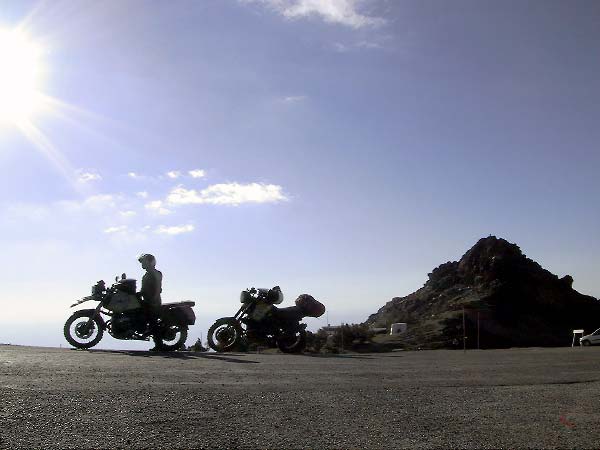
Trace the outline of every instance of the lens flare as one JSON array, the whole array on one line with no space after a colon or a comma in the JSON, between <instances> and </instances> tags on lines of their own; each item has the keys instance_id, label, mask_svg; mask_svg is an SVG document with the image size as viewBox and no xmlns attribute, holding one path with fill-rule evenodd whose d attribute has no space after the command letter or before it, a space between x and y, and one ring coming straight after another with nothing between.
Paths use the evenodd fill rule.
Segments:
<instances>
[{"instance_id":1,"label":"lens flare","mask_svg":"<svg viewBox=\"0 0 600 450\"><path fill-rule=\"evenodd\" d=\"M41 108L43 104L43 99L39 92L42 72L41 61L41 49L22 32L18 30L0 30L0 124L20 124L31 119Z\"/></svg>"}]
</instances>

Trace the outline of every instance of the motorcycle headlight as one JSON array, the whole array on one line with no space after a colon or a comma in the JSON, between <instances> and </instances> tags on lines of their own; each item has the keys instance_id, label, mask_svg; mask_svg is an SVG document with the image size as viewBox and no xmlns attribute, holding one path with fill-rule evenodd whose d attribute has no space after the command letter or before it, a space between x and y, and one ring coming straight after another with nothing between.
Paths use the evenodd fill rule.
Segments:
<instances>
[{"instance_id":1,"label":"motorcycle headlight","mask_svg":"<svg viewBox=\"0 0 600 450\"><path fill-rule=\"evenodd\" d=\"M248 291L245 290L241 292L240 297L240 302L242 303L246 303L251 301L252 300L252 296L251 295Z\"/></svg>"}]
</instances>

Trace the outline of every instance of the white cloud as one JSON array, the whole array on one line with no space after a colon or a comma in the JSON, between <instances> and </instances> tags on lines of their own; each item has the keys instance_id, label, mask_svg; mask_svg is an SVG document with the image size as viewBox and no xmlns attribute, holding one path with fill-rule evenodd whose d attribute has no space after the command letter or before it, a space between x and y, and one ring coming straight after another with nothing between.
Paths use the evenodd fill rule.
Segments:
<instances>
[{"instance_id":1,"label":"white cloud","mask_svg":"<svg viewBox=\"0 0 600 450\"><path fill-rule=\"evenodd\" d=\"M190 176L191 176L194 178L201 178L205 176L205 171L200 169L194 169L196 170L191 170L188 172Z\"/></svg>"},{"instance_id":2,"label":"white cloud","mask_svg":"<svg viewBox=\"0 0 600 450\"><path fill-rule=\"evenodd\" d=\"M74 212L89 211L98 213L106 211L108 209L112 209L116 207L118 202L122 197L109 194L100 194L98 195L91 196L80 202L70 200L57 202L57 205L66 212Z\"/></svg>"},{"instance_id":3,"label":"white cloud","mask_svg":"<svg viewBox=\"0 0 600 450\"><path fill-rule=\"evenodd\" d=\"M138 179L142 177L138 174L134 172L128 172L127 176L134 179Z\"/></svg>"},{"instance_id":4,"label":"white cloud","mask_svg":"<svg viewBox=\"0 0 600 450\"><path fill-rule=\"evenodd\" d=\"M81 183L85 183L93 181L98 181L102 180L102 178L99 174L94 171L84 171L81 169L76 172L77 174L77 181Z\"/></svg>"},{"instance_id":5,"label":"white cloud","mask_svg":"<svg viewBox=\"0 0 600 450\"><path fill-rule=\"evenodd\" d=\"M137 215L137 214L135 211L131 210L126 210L128 211L123 211L119 212L120 215L125 218L133 217Z\"/></svg>"},{"instance_id":6,"label":"white cloud","mask_svg":"<svg viewBox=\"0 0 600 450\"><path fill-rule=\"evenodd\" d=\"M162 234L173 235L177 235L194 231L194 226L190 224L186 225L176 226L170 226L160 225L155 229L155 233Z\"/></svg>"},{"instance_id":7,"label":"white cloud","mask_svg":"<svg viewBox=\"0 0 600 450\"><path fill-rule=\"evenodd\" d=\"M115 233L119 233L124 232L128 230L127 226L112 226L114 227L109 227L104 230L104 233L111 234Z\"/></svg>"},{"instance_id":8,"label":"white cloud","mask_svg":"<svg viewBox=\"0 0 600 450\"><path fill-rule=\"evenodd\" d=\"M200 191L192 189L187 189L181 186L174 188L167 197L168 203L176 205L195 204L238 205L245 203L272 203L288 200L282 192L282 187L277 185L258 183L245 184L233 183L227 184L218 184L212 185Z\"/></svg>"},{"instance_id":9,"label":"white cloud","mask_svg":"<svg viewBox=\"0 0 600 450\"><path fill-rule=\"evenodd\" d=\"M165 208L164 205L163 201L159 200L155 200L157 201L152 201L145 204L145 208L157 214L162 215L167 215L171 213L170 209Z\"/></svg>"},{"instance_id":10,"label":"white cloud","mask_svg":"<svg viewBox=\"0 0 600 450\"><path fill-rule=\"evenodd\" d=\"M148 192L144 191L140 191L142 192L137 192L136 195L137 197L145 199L146 198L148 198Z\"/></svg>"},{"instance_id":11,"label":"white cloud","mask_svg":"<svg viewBox=\"0 0 600 450\"><path fill-rule=\"evenodd\" d=\"M344 53L367 50L367 51L374 50L385 50L392 38L390 35L377 35L368 39L364 39L352 42L348 42L344 43L340 42L333 42L329 47L336 52L340 53Z\"/></svg>"},{"instance_id":12,"label":"white cloud","mask_svg":"<svg viewBox=\"0 0 600 450\"><path fill-rule=\"evenodd\" d=\"M283 98L283 102L288 103L296 103L304 101L306 98L306 96L302 95L298 95L300 96L288 96Z\"/></svg>"},{"instance_id":13,"label":"white cloud","mask_svg":"<svg viewBox=\"0 0 600 450\"><path fill-rule=\"evenodd\" d=\"M329 23L339 24L351 27L356 29L367 27L379 26L386 22L383 18L366 15L359 12L360 7L370 1L365 0L241 0L247 3L261 3L289 19L295 19L316 16Z\"/></svg>"},{"instance_id":14,"label":"white cloud","mask_svg":"<svg viewBox=\"0 0 600 450\"><path fill-rule=\"evenodd\" d=\"M343 53L350 51L350 47L342 43L337 42L333 44L332 43L332 47L336 52Z\"/></svg>"},{"instance_id":15,"label":"white cloud","mask_svg":"<svg viewBox=\"0 0 600 450\"><path fill-rule=\"evenodd\" d=\"M167 176L172 179L176 179L180 177L181 176L181 172L179 171L170 171L166 173Z\"/></svg>"}]
</instances>

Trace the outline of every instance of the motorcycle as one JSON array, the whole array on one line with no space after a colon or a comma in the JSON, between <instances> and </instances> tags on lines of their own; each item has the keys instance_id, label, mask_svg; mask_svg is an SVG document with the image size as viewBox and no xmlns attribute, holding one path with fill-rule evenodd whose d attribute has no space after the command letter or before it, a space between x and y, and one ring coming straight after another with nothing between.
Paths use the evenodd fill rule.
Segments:
<instances>
[{"instance_id":1,"label":"motorcycle","mask_svg":"<svg viewBox=\"0 0 600 450\"><path fill-rule=\"evenodd\" d=\"M88 301L98 301L98 306L93 309L85 309L74 312L68 319L64 326L64 335L67 341L76 348L87 349L99 344L105 330L114 338L122 340L137 340L148 341L152 336L158 348L167 351L173 351L183 346L187 338L189 326L194 324L196 317L192 308L196 303L192 301L186 301L178 303L169 303L161 305L160 315L157 323L158 335L153 335L148 322L147 317L136 291L136 279L128 279L124 273L120 280L116 276L114 284L108 288L103 280L98 281L92 288L91 295L83 298L69 307L74 307ZM103 316L109 317L107 321Z\"/></svg>"},{"instance_id":2,"label":"motorcycle","mask_svg":"<svg viewBox=\"0 0 600 450\"><path fill-rule=\"evenodd\" d=\"M306 345L306 324L300 322L305 317L320 317L325 311L325 306L306 293L299 296L294 307L278 308L274 305L283 302L283 294L278 286L270 289L258 288L250 288L241 292L240 299L242 305L236 314L232 317L219 318L208 330L208 344L214 351L221 352L247 349L250 343L265 343L271 347L278 347L283 353L297 353L303 351Z\"/></svg>"}]
</instances>

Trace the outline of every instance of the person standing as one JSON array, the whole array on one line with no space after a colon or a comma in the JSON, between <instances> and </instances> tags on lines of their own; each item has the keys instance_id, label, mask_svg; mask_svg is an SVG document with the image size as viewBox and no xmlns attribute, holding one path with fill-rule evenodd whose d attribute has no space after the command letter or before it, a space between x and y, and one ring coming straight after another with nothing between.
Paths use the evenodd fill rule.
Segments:
<instances>
[{"instance_id":1,"label":"person standing","mask_svg":"<svg viewBox=\"0 0 600 450\"><path fill-rule=\"evenodd\" d=\"M142 300L142 305L145 310L155 344L154 351L160 350L162 345L162 341L159 336L159 328L158 324L160 316L161 306L162 301L161 297L162 287L162 273L156 269L156 260L154 256L150 254L141 254L138 259L142 267L146 272L142 278L140 295Z\"/></svg>"}]
</instances>

